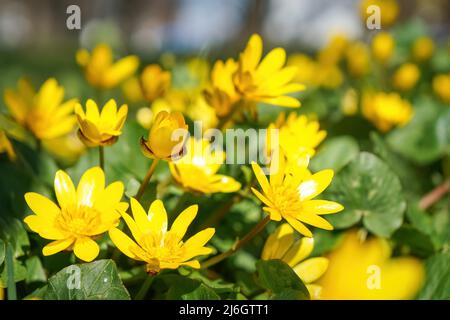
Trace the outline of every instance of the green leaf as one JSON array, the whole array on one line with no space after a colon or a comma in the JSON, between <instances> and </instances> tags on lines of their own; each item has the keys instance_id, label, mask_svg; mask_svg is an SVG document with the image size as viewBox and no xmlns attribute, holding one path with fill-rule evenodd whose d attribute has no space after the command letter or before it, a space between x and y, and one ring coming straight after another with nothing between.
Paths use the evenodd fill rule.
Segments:
<instances>
[{"instance_id":1,"label":"green leaf","mask_svg":"<svg viewBox=\"0 0 450 320\"><path fill-rule=\"evenodd\" d=\"M25 261L25 265L27 270L26 282L28 283L39 282L46 282L47 278L46 273L43 267L40 259L36 256L32 256Z\"/></svg>"},{"instance_id":2,"label":"green leaf","mask_svg":"<svg viewBox=\"0 0 450 320\"><path fill-rule=\"evenodd\" d=\"M419 299L437 299L446 300L450 299L450 271L449 267L450 263L450 253L449 252L441 254L438 254L428 259L425 264L426 272L426 277L425 284L418 296Z\"/></svg>"},{"instance_id":3,"label":"green leaf","mask_svg":"<svg viewBox=\"0 0 450 320\"><path fill-rule=\"evenodd\" d=\"M269 290L274 294L274 298L288 299L286 292L289 292L289 297L297 299L309 299L309 294L308 290L296 273L292 269L291 267L281 260L261 260L256 263L258 283L263 287Z\"/></svg>"},{"instance_id":4,"label":"green leaf","mask_svg":"<svg viewBox=\"0 0 450 320\"><path fill-rule=\"evenodd\" d=\"M193 299L212 300L216 300L220 299L219 295L212 289L198 280L192 279L175 274L168 274L160 277L166 284L169 288L166 294L166 299L171 300L189 300Z\"/></svg>"},{"instance_id":5,"label":"green leaf","mask_svg":"<svg viewBox=\"0 0 450 320\"><path fill-rule=\"evenodd\" d=\"M44 295L44 299L55 300L96 300L100 299L105 300L129 300L130 296L119 277L115 263L111 260L100 260L89 263L72 265L63 269L50 278L48 282L48 287Z\"/></svg>"},{"instance_id":6,"label":"green leaf","mask_svg":"<svg viewBox=\"0 0 450 320\"><path fill-rule=\"evenodd\" d=\"M220 297L211 289L207 287L203 284L200 284L196 289L189 293L182 295L182 299L185 300L220 300Z\"/></svg>"},{"instance_id":7,"label":"green leaf","mask_svg":"<svg viewBox=\"0 0 450 320\"><path fill-rule=\"evenodd\" d=\"M14 282L19 282L25 280L25 279L27 275L27 271L25 267L22 262L13 257L12 261L14 268ZM0 275L0 288L6 288L8 284L8 269L5 260L5 264L0 269L1 270Z\"/></svg>"},{"instance_id":8,"label":"green leaf","mask_svg":"<svg viewBox=\"0 0 450 320\"><path fill-rule=\"evenodd\" d=\"M416 255L420 257L427 257L433 254L436 249L430 237L411 226L404 225L400 228L393 234L392 239L400 245L406 246L412 254Z\"/></svg>"},{"instance_id":9,"label":"green leaf","mask_svg":"<svg viewBox=\"0 0 450 320\"><path fill-rule=\"evenodd\" d=\"M359 156L351 162L339 173L326 193L327 197L340 203L345 207L344 211L328 217L331 223L337 228L347 228L354 225L362 220L365 227L374 234L384 237L389 237L394 231L400 227L403 221L403 215L406 207L406 203L403 197L400 181L394 172L381 160L373 154L365 152L361 152Z\"/></svg>"},{"instance_id":10,"label":"green leaf","mask_svg":"<svg viewBox=\"0 0 450 320\"><path fill-rule=\"evenodd\" d=\"M319 171L325 169L332 169L336 172L343 168L343 167L359 154L359 147L357 141L353 138L349 136L341 136L339 137L331 138L326 141L315 156L311 159L311 168L314 172Z\"/></svg>"},{"instance_id":11,"label":"green leaf","mask_svg":"<svg viewBox=\"0 0 450 320\"><path fill-rule=\"evenodd\" d=\"M3 264L5 257L6 248L5 243L4 241L0 239L0 267Z\"/></svg>"}]
</instances>

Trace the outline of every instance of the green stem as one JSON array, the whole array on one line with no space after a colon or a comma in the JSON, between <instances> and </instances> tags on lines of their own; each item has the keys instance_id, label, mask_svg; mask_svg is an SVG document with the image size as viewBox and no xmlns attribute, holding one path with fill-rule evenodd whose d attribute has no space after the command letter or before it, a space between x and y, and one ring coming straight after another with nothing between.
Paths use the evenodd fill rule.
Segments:
<instances>
[{"instance_id":1,"label":"green stem","mask_svg":"<svg viewBox=\"0 0 450 320\"><path fill-rule=\"evenodd\" d=\"M104 171L105 156L104 155L104 148L103 146L99 146L99 164L102 170Z\"/></svg>"},{"instance_id":2,"label":"green stem","mask_svg":"<svg viewBox=\"0 0 450 320\"><path fill-rule=\"evenodd\" d=\"M143 300L145 297L155 277L154 275L148 275L135 297L135 300Z\"/></svg>"},{"instance_id":3,"label":"green stem","mask_svg":"<svg viewBox=\"0 0 450 320\"><path fill-rule=\"evenodd\" d=\"M17 300L17 295L15 282L14 277L14 251L11 244L9 243L8 242L6 249L6 261L5 261L7 272L7 290L8 300Z\"/></svg>"},{"instance_id":4,"label":"green stem","mask_svg":"<svg viewBox=\"0 0 450 320\"><path fill-rule=\"evenodd\" d=\"M154 159L145 176L135 197L137 201L139 201L143 195L146 188L154 172L159 161L159 159Z\"/></svg>"},{"instance_id":5,"label":"green stem","mask_svg":"<svg viewBox=\"0 0 450 320\"><path fill-rule=\"evenodd\" d=\"M270 216L268 215L262 220L251 230L240 240L231 248L227 251L212 258L202 263L201 268L205 269L214 265L231 256L256 236L260 232L261 232L270 220Z\"/></svg>"}]
</instances>

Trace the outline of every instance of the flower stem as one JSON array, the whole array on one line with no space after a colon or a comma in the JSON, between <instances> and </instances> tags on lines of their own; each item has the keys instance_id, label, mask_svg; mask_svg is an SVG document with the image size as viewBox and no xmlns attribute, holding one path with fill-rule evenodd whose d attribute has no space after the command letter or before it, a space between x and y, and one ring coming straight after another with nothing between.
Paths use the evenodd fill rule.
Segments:
<instances>
[{"instance_id":1,"label":"flower stem","mask_svg":"<svg viewBox=\"0 0 450 320\"><path fill-rule=\"evenodd\" d=\"M141 197L142 197L147 186L154 172L159 161L159 159L154 159L145 176L135 197L137 201L139 201Z\"/></svg>"},{"instance_id":2,"label":"flower stem","mask_svg":"<svg viewBox=\"0 0 450 320\"><path fill-rule=\"evenodd\" d=\"M235 243L230 249L202 263L201 268L205 269L214 265L229 257L245 245L251 240L260 232L263 230L266 225L270 220L270 216L268 215L262 220L251 230L240 240Z\"/></svg>"},{"instance_id":3,"label":"flower stem","mask_svg":"<svg viewBox=\"0 0 450 320\"><path fill-rule=\"evenodd\" d=\"M102 170L104 171L104 147L102 146L97 147L99 148L99 164Z\"/></svg>"},{"instance_id":4,"label":"flower stem","mask_svg":"<svg viewBox=\"0 0 450 320\"><path fill-rule=\"evenodd\" d=\"M427 209L440 200L446 193L450 191L450 180L447 180L422 197L422 198L419 203L419 207L423 210Z\"/></svg>"},{"instance_id":5,"label":"flower stem","mask_svg":"<svg viewBox=\"0 0 450 320\"><path fill-rule=\"evenodd\" d=\"M15 282L14 277L14 251L12 245L9 243L7 243L6 248L6 254L5 265L8 279L7 280L7 290L8 300L17 300L17 294Z\"/></svg>"},{"instance_id":6,"label":"flower stem","mask_svg":"<svg viewBox=\"0 0 450 320\"><path fill-rule=\"evenodd\" d=\"M145 297L155 277L154 275L148 275L145 280L135 297L135 300L143 300Z\"/></svg>"}]
</instances>

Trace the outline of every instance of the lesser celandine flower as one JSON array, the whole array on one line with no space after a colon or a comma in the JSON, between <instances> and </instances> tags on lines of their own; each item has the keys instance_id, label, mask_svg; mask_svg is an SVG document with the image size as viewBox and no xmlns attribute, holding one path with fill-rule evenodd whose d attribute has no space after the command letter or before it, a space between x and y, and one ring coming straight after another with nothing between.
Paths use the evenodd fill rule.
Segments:
<instances>
[{"instance_id":1,"label":"lesser celandine flower","mask_svg":"<svg viewBox=\"0 0 450 320\"><path fill-rule=\"evenodd\" d=\"M412 54L415 60L421 62L428 60L432 57L433 53L434 53L435 47L433 40L429 37L425 36L423 36L416 39L413 44L412 50Z\"/></svg>"},{"instance_id":2,"label":"lesser celandine flower","mask_svg":"<svg viewBox=\"0 0 450 320\"><path fill-rule=\"evenodd\" d=\"M6 89L4 95L5 103L14 119L21 125L31 131L36 138L43 140L56 138L67 134L72 131L76 122L76 117L72 114L76 103L76 98L63 102L64 94L64 88L58 84L55 79L51 78L43 83L38 92L36 92L30 83L24 79L18 80L18 90Z\"/></svg>"},{"instance_id":3,"label":"lesser celandine flower","mask_svg":"<svg viewBox=\"0 0 450 320\"><path fill-rule=\"evenodd\" d=\"M448 74L443 74L435 76L432 83L433 89L436 95L440 97L445 103L450 103L450 73Z\"/></svg>"},{"instance_id":4,"label":"lesser celandine flower","mask_svg":"<svg viewBox=\"0 0 450 320\"><path fill-rule=\"evenodd\" d=\"M169 161L173 158L178 158L183 151L183 147L188 131L187 132L188 127L183 116L180 112L173 112L161 111L156 115L149 132L148 139L141 138L141 149L145 156L155 159L161 159Z\"/></svg>"},{"instance_id":5,"label":"lesser celandine flower","mask_svg":"<svg viewBox=\"0 0 450 320\"><path fill-rule=\"evenodd\" d=\"M314 283L326 272L328 265L328 259L323 257L318 257L308 258L314 247L314 239L306 237L300 239L296 239L294 229L288 224L282 224L267 239L264 246L261 257L264 260L278 259L283 261L291 267L305 284L309 292L312 299L320 299L322 287Z\"/></svg>"},{"instance_id":6,"label":"lesser celandine flower","mask_svg":"<svg viewBox=\"0 0 450 320\"><path fill-rule=\"evenodd\" d=\"M85 113L80 103L76 105L75 110L78 120L79 128L79 136L84 143L89 147L104 146L110 145L115 143L120 135L128 113L128 106L124 104L117 111L117 104L112 98L106 103L100 112L99 108L94 100L90 99L86 103L86 111Z\"/></svg>"},{"instance_id":7,"label":"lesser celandine flower","mask_svg":"<svg viewBox=\"0 0 450 320\"><path fill-rule=\"evenodd\" d=\"M354 229L345 234L338 247L328 255L329 265L326 273L317 281L322 288L322 299L360 299L369 300L376 299L401 300L414 298L421 287L425 276L424 266L419 259L411 257L401 257L391 258L392 251L387 240L382 238L373 238L365 239Z\"/></svg>"},{"instance_id":8,"label":"lesser celandine flower","mask_svg":"<svg viewBox=\"0 0 450 320\"><path fill-rule=\"evenodd\" d=\"M392 79L393 84L395 88L401 91L407 91L412 89L417 83L420 77L420 71L416 64L410 63L405 63L400 66L395 72Z\"/></svg>"},{"instance_id":9,"label":"lesser celandine flower","mask_svg":"<svg viewBox=\"0 0 450 320\"><path fill-rule=\"evenodd\" d=\"M318 62L322 65L335 65L339 63L343 57L347 48L349 44L349 40L345 34L340 33L332 35L329 40L327 44L318 52L317 57Z\"/></svg>"},{"instance_id":10,"label":"lesser celandine flower","mask_svg":"<svg viewBox=\"0 0 450 320\"><path fill-rule=\"evenodd\" d=\"M15 160L17 156L11 143L5 132L5 131L0 129L0 154L2 153L6 153L10 161L14 161Z\"/></svg>"},{"instance_id":11,"label":"lesser celandine flower","mask_svg":"<svg viewBox=\"0 0 450 320\"><path fill-rule=\"evenodd\" d=\"M375 125L381 132L387 132L397 125L402 126L408 123L412 117L413 113L413 110L410 104L407 100L402 99L400 95L396 93L389 93L380 92L376 93L367 93L363 96L362 109L363 115Z\"/></svg>"},{"instance_id":12,"label":"lesser celandine flower","mask_svg":"<svg viewBox=\"0 0 450 320\"><path fill-rule=\"evenodd\" d=\"M103 89L109 89L115 87L133 75L139 66L139 60L137 56L131 55L123 58L115 62L113 60L113 55L111 47L106 44L99 44L90 53L85 49L81 49L77 51L76 56L77 63L83 68L86 79L92 86Z\"/></svg>"},{"instance_id":13,"label":"lesser celandine flower","mask_svg":"<svg viewBox=\"0 0 450 320\"><path fill-rule=\"evenodd\" d=\"M132 259L145 262L147 272L151 274L155 274L164 269L176 269L181 266L189 266L193 268L200 268L199 261L195 259L197 256L211 254L212 249L204 246L211 239L215 231L214 227L202 230L185 241L183 239L189 226L195 218L199 207L195 205L189 207L179 214L168 231L167 212L161 200L156 200L151 204L147 214L136 199L131 198L131 206L133 218L125 212L121 212L123 218L132 234L134 241L119 229L114 228L109 231L110 238L120 251Z\"/></svg>"},{"instance_id":14,"label":"lesser celandine flower","mask_svg":"<svg viewBox=\"0 0 450 320\"><path fill-rule=\"evenodd\" d=\"M400 9L397 0L362 0L360 3L360 11L364 24L370 17L370 16L374 14L373 6L379 7L379 13L381 21L381 27L387 27L393 24L396 20L398 16Z\"/></svg>"},{"instance_id":15,"label":"lesser celandine flower","mask_svg":"<svg viewBox=\"0 0 450 320\"><path fill-rule=\"evenodd\" d=\"M374 37L372 41L372 53L376 60L382 63L385 63L391 59L394 50L395 44L394 39L390 33L386 32L378 32Z\"/></svg>"},{"instance_id":16,"label":"lesser celandine flower","mask_svg":"<svg viewBox=\"0 0 450 320\"><path fill-rule=\"evenodd\" d=\"M145 99L151 102L160 97L164 96L170 87L171 83L171 75L169 71L164 71L158 64L152 64L145 67L141 75L141 85L143 93Z\"/></svg>"},{"instance_id":17,"label":"lesser celandine flower","mask_svg":"<svg viewBox=\"0 0 450 320\"><path fill-rule=\"evenodd\" d=\"M34 214L27 216L24 220L31 230L38 233L42 238L54 240L42 249L45 256L52 255L64 250L73 250L75 255L83 261L91 261L96 258L99 252L99 245L93 240L118 224L120 217L119 210L123 211L128 208L128 204L121 201L124 190L123 182L115 182L105 187L105 176L100 167L94 167L83 173L76 190L70 177L64 171L60 170L56 173L54 185L58 205L48 198L37 193L31 192L25 194L25 199Z\"/></svg>"},{"instance_id":18,"label":"lesser celandine flower","mask_svg":"<svg viewBox=\"0 0 450 320\"><path fill-rule=\"evenodd\" d=\"M269 136L272 129L278 129L278 141L279 145L274 147L281 148L281 150L286 157L288 162L291 163L297 162L297 160L305 155L312 156L315 154L315 150L318 146L326 137L326 131L320 129L319 121L310 120L304 115L299 115L294 112L292 112L286 117L285 113L281 113L278 118L277 121L269 126L268 130ZM270 137L267 142L270 143Z\"/></svg>"},{"instance_id":19,"label":"lesser celandine flower","mask_svg":"<svg viewBox=\"0 0 450 320\"><path fill-rule=\"evenodd\" d=\"M304 167L287 173L286 163L281 151L278 159L272 159L270 169L270 180L268 180L260 166L253 162L252 167L261 188L262 192L252 188L255 195L262 201L265 206L263 210L269 214L271 220L279 221L284 218L292 227L305 236L312 237L312 233L303 223L327 230L332 230L333 226L328 221L321 217L321 215L336 213L343 210L343 206L335 202L324 200L312 200L317 196L323 192L330 184L334 174L333 170L323 170L312 175L306 168L308 161L304 160Z\"/></svg>"},{"instance_id":20,"label":"lesser celandine flower","mask_svg":"<svg viewBox=\"0 0 450 320\"><path fill-rule=\"evenodd\" d=\"M231 177L216 173L224 162L226 155L222 150L214 150L213 146L206 140L197 140L193 137L187 142L186 149L186 154L180 159L169 163L170 170L175 180L183 187L191 191L209 194L219 192L235 192L241 188L241 184Z\"/></svg>"},{"instance_id":21,"label":"lesser celandine flower","mask_svg":"<svg viewBox=\"0 0 450 320\"><path fill-rule=\"evenodd\" d=\"M240 55L238 63L238 69L233 75L233 80L236 90L244 99L257 102L262 102L275 105L287 107L300 107L300 102L296 99L287 95L288 94L298 92L305 89L304 85L292 82L297 72L297 67L285 67L286 55L285 50L281 48L276 48L272 50L261 60L263 51L263 45L261 37L255 33L250 38L246 47Z\"/></svg>"}]
</instances>

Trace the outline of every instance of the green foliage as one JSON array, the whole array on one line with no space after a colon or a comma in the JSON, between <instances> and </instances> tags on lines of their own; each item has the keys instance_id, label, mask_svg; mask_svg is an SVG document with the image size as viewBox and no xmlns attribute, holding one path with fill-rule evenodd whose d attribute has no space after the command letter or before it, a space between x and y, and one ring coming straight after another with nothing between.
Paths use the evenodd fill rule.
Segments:
<instances>
[{"instance_id":1,"label":"green foliage","mask_svg":"<svg viewBox=\"0 0 450 320\"><path fill-rule=\"evenodd\" d=\"M356 224L361 221L368 230L379 236L388 237L397 229L401 226L406 205L402 192L400 181L396 175L384 162L374 155L366 152L361 152L358 157L349 163L340 173L335 179L327 192L327 195L344 206L344 211L338 214L329 216L329 219L336 228L347 228Z\"/></svg>"},{"instance_id":2,"label":"green foliage","mask_svg":"<svg viewBox=\"0 0 450 320\"><path fill-rule=\"evenodd\" d=\"M450 263L450 253L441 253L443 254L438 254L428 259L425 264L426 268L427 279L422 290L418 297L420 299L437 299L446 300L450 299L450 271L449 267Z\"/></svg>"}]
</instances>

